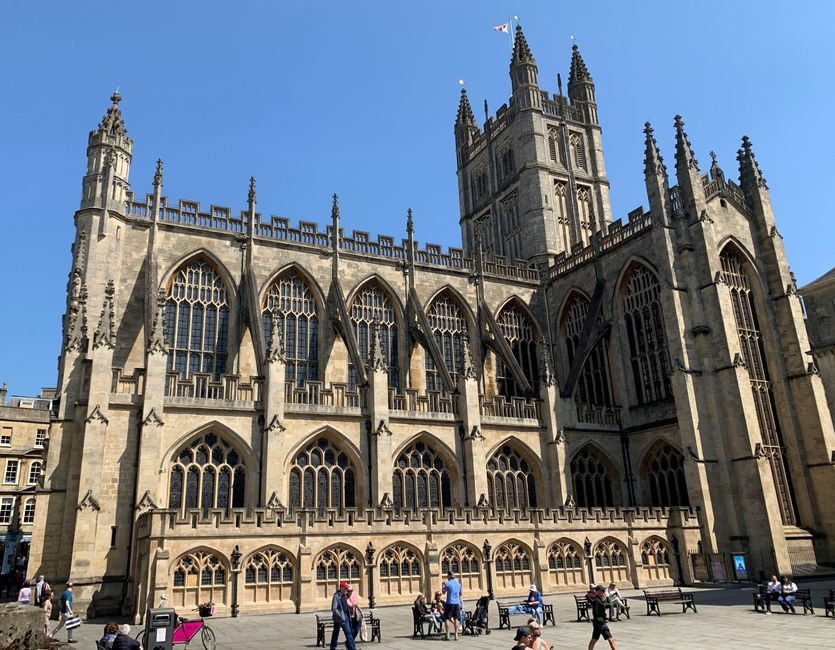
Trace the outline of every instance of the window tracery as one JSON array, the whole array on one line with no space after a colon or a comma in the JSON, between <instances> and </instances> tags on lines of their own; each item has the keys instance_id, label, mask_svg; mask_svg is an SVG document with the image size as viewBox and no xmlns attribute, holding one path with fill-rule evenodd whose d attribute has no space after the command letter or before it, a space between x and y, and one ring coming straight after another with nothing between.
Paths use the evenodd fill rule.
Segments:
<instances>
[{"instance_id":1,"label":"window tracery","mask_svg":"<svg viewBox=\"0 0 835 650\"><path fill-rule=\"evenodd\" d=\"M570 464L574 491L574 498L577 506L586 508L595 507L603 508L615 506L613 483L617 480L609 464L597 452L593 447L586 446L573 457Z\"/></svg>"},{"instance_id":2,"label":"window tracery","mask_svg":"<svg viewBox=\"0 0 835 650\"><path fill-rule=\"evenodd\" d=\"M379 559L379 574L384 595L418 594L421 590L421 562L417 553L409 547L398 544L394 544L383 551Z\"/></svg>"},{"instance_id":3,"label":"window tracery","mask_svg":"<svg viewBox=\"0 0 835 650\"><path fill-rule=\"evenodd\" d=\"M452 503L450 475L442 458L433 448L419 439L402 452L396 460L393 475L393 500L395 509L399 511L402 509L415 511L419 508L429 507L434 508L450 508Z\"/></svg>"},{"instance_id":4,"label":"window tracery","mask_svg":"<svg viewBox=\"0 0 835 650\"><path fill-rule=\"evenodd\" d=\"M443 576L451 571L458 576L465 589L470 590L481 590L481 571L480 554L471 546L462 542L456 542L446 547L441 554L441 566Z\"/></svg>"},{"instance_id":5,"label":"window tracery","mask_svg":"<svg viewBox=\"0 0 835 650\"><path fill-rule=\"evenodd\" d=\"M375 280L365 284L355 297L350 310L352 324L358 345L361 359L367 364L375 320L379 325L382 350L388 371L388 382L390 387L399 388L400 371L398 353L398 329L395 311L390 298ZM352 388L357 386L356 370L349 362L349 384Z\"/></svg>"},{"instance_id":6,"label":"window tracery","mask_svg":"<svg viewBox=\"0 0 835 650\"><path fill-rule=\"evenodd\" d=\"M461 364L462 337L468 336L467 322L457 301L446 293L433 300L427 312L427 320L436 344L442 355L446 368L456 385ZM425 359L426 385L427 390L445 390L437 369L431 357L427 352Z\"/></svg>"},{"instance_id":7,"label":"window tracery","mask_svg":"<svg viewBox=\"0 0 835 650\"><path fill-rule=\"evenodd\" d=\"M247 600L254 603L284 601L293 599L294 575L294 565L293 558L284 551L274 547L270 547L252 554L244 566L244 587Z\"/></svg>"},{"instance_id":8,"label":"window tracery","mask_svg":"<svg viewBox=\"0 0 835 650\"><path fill-rule=\"evenodd\" d=\"M548 550L548 563L549 571L552 577L552 584L561 585L581 585L585 582L583 574L583 553L579 546L568 540L560 540L551 545Z\"/></svg>"},{"instance_id":9,"label":"window tracery","mask_svg":"<svg viewBox=\"0 0 835 650\"><path fill-rule=\"evenodd\" d=\"M539 387L539 374L535 333L534 327L530 320L519 307L514 304L509 304L502 311L496 320L515 358L521 367L524 375L529 380L533 393L537 394ZM498 392L507 398L523 396L522 389L518 387L515 379L510 369L505 367L501 359L497 359L496 372L496 377Z\"/></svg>"},{"instance_id":10,"label":"window tracery","mask_svg":"<svg viewBox=\"0 0 835 650\"><path fill-rule=\"evenodd\" d=\"M227 570L224 562L216 554L206 551L193 551L180 557L174 565L172 587L172 607L196 607L199 603L208 602L213 602L217 604L225 604L226 600Z\"/></svg>"},{"instance_id":11,"label":"window tracery","mask_svg":"<svg viewBox=\"0 0 835 650\"><path fill-rule=\"evenodd\" d=\"M319 437L297 453L290 470L289 481L290 508L315 508L322 513L328 508L344 509L356 507L355 469L347 454L326 437Z\"/></svg>"},{"instance_id":12,"label":"window tracery","mask_svg":"<svg viewBox=\"0 0 835 650\"><path fill-rule=\"evenodd\" d=\"M510 445L504 445L497 449L487 462L487 471L489 498L494 507L509 512L515 509L524 509L537 506L535 478L528 461L524 458Z\"/></svg>"},{"instance_id":13,"label":"window tracery","mask_svg":"<svg viewBox=\"0 0 835 650\"><path fill-rule=\"evenodd\" d=\"M575 389L574 398L577 403L601 406L610 406L613 402L608 357L608 340L604 337L597 342L584 363ZM579 351L579 345L587 317L589 305L589 299L575 292L566 308L563 316L561 329L566 348L569 368L573 365L575 357Z\"/></svg>"},{"instance_id":14,"label":"window tracery","mask_svg":"<svg viewBox=\"0 0 835 650\"><path fill-rule=\"evenodd\" d=\"M593 552L594 561L596 569L600 576L599 581L604 584L611 582L617 582L628 579L629 575L629 571L624 548L622 544L616 540L604 539L595 545Z\"/></svg>"},{"instance_id":15,"label":"window tracery","mask_svg":"<svg viewBox=\"0 0 835 650\"><path fill-rule=\"evenodd\" d=\"M494 563L498 587L502 589L519 589L530 584L533 577L531 560L528 551L518 543L512 542L506 542L497 548L494 557Z\"/></svg>"},{"instance_id":16,"label":"window tracery","mask_svg":"<svg viewBox=\"0 0 835 650\"><path fill-rule=\"evenodd\" d=\"M337 545L322 552L318 557L315 563L315 576L317 588L316 592L320 598L329 599L337 589L340 581L349 581L360 596L363 592L363 587L361 579L361 558L349 548L341 545Z\"/></svg>"},{"instance_id":17,"label":"window tracery","mask_svg":"<svg viewBox=\"0 0 835 650\"><path fill-rule=\"evenodd\" d=\"M645 481L649 489L650 504L655 507L689 506L689 498L687 490L684 469L684 456L667 442L655 448L653 452L647 468Z\"/></svg>"},{"instance_id":18,"label":"window tracery","mask_svg":"<svg viewBox=\"0 0 835 650\"><path fill-rule=\"evenodd\" d=\"M169 475L169 508L185 511L194 508L200 508L205 511L215 508L243 507L245 498L246 468L239 452L225 440L212 431L196 438L180 450L174 460Z\"/></svg>"}]
</instances>

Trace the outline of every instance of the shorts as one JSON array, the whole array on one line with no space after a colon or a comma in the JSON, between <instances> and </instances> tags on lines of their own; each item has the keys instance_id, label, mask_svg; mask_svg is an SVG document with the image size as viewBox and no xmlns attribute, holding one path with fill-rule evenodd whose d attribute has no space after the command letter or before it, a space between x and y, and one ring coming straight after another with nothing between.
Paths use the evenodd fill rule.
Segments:
<instances>
[{"instance_id":1,"label":"shorts","mask_svg":"<svg viewBox=\"0 0 835 650\"><path fill-rule=\"evenodd\" d=\"M593 626L592 639L597 640L602 636L604 640L608 641L613 636L607 624L605 623L600 624L594 623Z\"/></svg>"},{"instance_id":2,"label":"shorts","mask_svg":"<svg viewBox=\"0 0 835 650\"><path fill-rule=\"evenodd\" d=\"M457 621L460 619L460 604L454 604L446 603L444 606L443 620L446 621L448 620Z\"/></svg>"}]
</instances>

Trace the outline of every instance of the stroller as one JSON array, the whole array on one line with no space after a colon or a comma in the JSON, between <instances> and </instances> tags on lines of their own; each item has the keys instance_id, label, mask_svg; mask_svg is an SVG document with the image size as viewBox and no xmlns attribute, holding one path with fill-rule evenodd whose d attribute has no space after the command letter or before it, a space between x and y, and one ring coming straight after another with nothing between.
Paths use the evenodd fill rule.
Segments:
<instances>
[{"instance_id":1,"label":"stroller","mask_svg":"<svg viewBox=\"0 0 835 650\"><path fill-rule=\"evenodd\" d=\"M486 634L490 634L489 621L489 604L490 600L489 596L481 596L477 602L474 611L470 612L466 612L466 618L464 624L465 631L472 636L480 635L483 630Z\"/></svg>"}]
</instances>

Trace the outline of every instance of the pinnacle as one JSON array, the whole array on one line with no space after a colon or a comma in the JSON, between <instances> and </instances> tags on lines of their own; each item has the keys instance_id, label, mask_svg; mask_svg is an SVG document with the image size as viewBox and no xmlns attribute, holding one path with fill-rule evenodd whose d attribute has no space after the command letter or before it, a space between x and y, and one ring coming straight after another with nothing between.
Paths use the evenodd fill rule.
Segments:
<instances>
[{"instance_id":1,"label":"pinnacle","mask_svg":"<svg viewBox=\"0 0 835 650\"><path fill-rule=\"evenodd\" d=\"M744 184L747 180L751 180L758 186L768 188L753 151L751 142L749 136L742 136L742 147L738 151L737 160L739 161L740 181Z\"/></svg>"},{"instance_id":2,"label":"pinnacle","mask_svg":"<svg viewBox=\"0 0 835 650\"><path fill-rule=\"evenodd\" d=\"M412 234L414 231L413 216L411 207L407 209L407 233Z\"/></svg>"},{"instance_id":3,"label":"pinnacle","mask_svg":"<svg viewBox=\"0 0 835 650\"><path fill-rule=\"evenodd\" d=\"M157 159L156 164L156 168L153 183L154 187L162 187L163 183L163 163L162 159Z\"/></svg>"},{"instance_id":4,"label":"pinnacle","mask_svg":"<svg viewBox=\"0 0 835 650\"><path fill-rule=\"evenodd\" d=\"M456 121L459 124L465 123L466 124L475 124L475 119L468 97L466 89L462 87L458 111Z\"/></svg>"},{"instance_id":5,"label":"pinnacle","mask_svg":"<svg viewBox=\"0 0 835 650\"><path fill-rule=\"evenodd\" d=\"M117 136L124 136L127 134L119 105L122 98L117 89L111 97L111 104L98 127L100 131L105 131L108 135Z\"/></svg>"},{"instance_id":6,"label":"pinnacle","mask_svg":"<svg viewBox=\"0 0 835 650\"><path fill-rule=\"evenodd\" d=\"M694 169L699 172L698 162L696 159L688 137L684 129L684 122L681 115L676 115L674 121L676 132L676 164L677 168L686 169Z\"/></svg>"},{"instance_id":7,"label":"pinnacle","mask_svg":"<svg viewBox=\"0 0 835 650\"><path fill-rule=\"evenodd\" d=\"M252 175L249 180L248 202L253 206L256 202L256 188L255 179Z\"/></svg>"},{"instance_id":8,"label":"pinnacle","mask_svg":"<svg viewBox=\"0 0 835 650\"><path fill-rule=\"evenodd\" d=\"M338 221L340 215L338 199L338 196L335 192L332 196L332 211L331 215L333 220Z\"/></svg>"},{"instance_id":9,"label":"pinnacle","mask_svg":"<svg viewBox=\"0 0 835 650\"><path fill-rule=\"evenodd\" d=\"M650 123L646 122L644 127L645 139L645 175L649 176L653 174L666 174L666 169L663 163L663 159L658 148L654 135L654 130Z\"/></svg>"},{"instance_id":10,"label":"pinnacle","mask_svg":"<svg viewBox=\"0 0 835 650\"><path fill-rule=\"evenodd\" d=\"M521 25L517 23L513 49L512 63L535 63L534 59L523 32Z\"/></svg>"},{"instance_id":11,"label":"pinnacle","mask_svg":"<svg viewBox=\"0 0 835 650\"><path fill-rule=\"evenodd\" d=\"M569 76L569 84L572 84L582 82L591 82L592 78L584 61L580 53L578 45L575 42L572 47L572 55Z\"/></svg>"}]
</instances>

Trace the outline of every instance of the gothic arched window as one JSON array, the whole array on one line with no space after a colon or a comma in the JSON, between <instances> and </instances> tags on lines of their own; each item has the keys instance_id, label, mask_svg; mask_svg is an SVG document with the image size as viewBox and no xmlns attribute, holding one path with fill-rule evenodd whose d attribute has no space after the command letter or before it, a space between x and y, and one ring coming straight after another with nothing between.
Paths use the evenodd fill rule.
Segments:
<instances>
[{"instance_id":1,"label":"gothic arched window","mask_svg":"<svg viewBox=\"0 0 835 650\"><path fill-rule=\"evenodd\" d=\"M384 595L416 594L421 592L421 562L419 556L412 548L398 544L394 544L383 551L379 557L379 573Z\"/></svg>"},{"instance_id":2,"label":"gothic arched window","mask_svg":"<svg viewBox=\"0 0 835 650\"><path fill-rule=\"evenodd\" d=\"M291 600L293 596L294 578L295 571L293 558L284 551L275 547L269 547L252 554L244 565L244 589L249 601L256 603L265 602L269 603L285 600Z\"/></svg>"},{"instance_id":3,"label":"gothic arched window","mask_svg":"<svg viewBox=\"0 0 835 650\"><path fill-rule=\"evenodd\" d=\"M605 459L592 447L586 446L575 455L570 464L573 484L575 504L580 507L597 507L602 508L615 506L615 492L613 484L618 480L610 463Z\"/></svg>"},{"instance_id":4,"label":"gothic arched window","mask_svg":"<svg viewBox=\"0 0 835 650\"><path fill-rule=\"evenodd\" d=\"M599 406L609 406L613 403L608 358L608 340L604 337L599 340L589 354L583 365L576 386L574 396L575 401L581 404L589 404ZM561 329L566 348L569 367L573 365L576 355L580 352L579 345L588 313L589 299L575 292L564 312Z\"/></svg>"},{"instance_id":5,"label":"gothic arched window","mask_svg":"<svg viewBox=\"0 0 835 650\"><path fill-rule=\"evenodd\" d=\"M354 589L360 596L363 592L361 558L349 548L341 545L337 545L324 551L319 555L314 564L317 596L321 598L330 598L336 590L341 581L351 582Z\"/></svg>"},{"instance_id":6,"label":"gothic arched window","mask_svg":"<svg viewBox=\"0 0 835 650\"><path fill-rule=\"evenodd\" d=\"M487 472L489 499L495 508L507 511L515 509L524 509L537 506L535 478L528 462L514 449L509 445L504 445L497 449L487 462Z\"/></svg>"},{"instance_id":7,"label":"gothic arched window","mask_svg":"<svg viewBox=\"0 0 835 650\"><path fill-rule=\"evenodd\" d=\"M494 556L494 563L497 581L499 588L512 589L519 589L531 583L533 575L532 570L532 564L529 552L523 547L515 542L509 541L498 547Z\"/></svg>"},{"instance_id":8,"label":"gothic arched window","mask_svg":"<svg viewBox=\"0 0 835 650\"><path fill-rule=\"evenodd\" d=\"M316 312L316 304L311 289L299 273L292 270L283 273L269 288L263 315L263 322L266 341L269 345L273 317L278 318L278 326L282 336L286 361L285 376L287 381L293 381L298 387L303 387L306 381L319 381L318 353L319 335L319 322Z\"/></svg>"},{"instance_id":9,"label":"gothic arched window","mask_svg":"<svg viewBox=\"0 0 835 650\"><path fill-rule=\"evenodd\" d=\"M322 512L328 508L356 508L355 469L347 454L327 438L321 436L297 453L290 470L289 483L291 508L315 508Z\"/></svg>"},{"instance_id":10,"label":"gothic arched window","mask_svg":"<svg viewBox=\"0 0 835 650\"><path fill-rule=\"evenodd\" d=\"M666 541L658 537L653 536L646 540L641 546L641 570L647 580L666 580L671 578L670 552Z\"/></svg>"},{"instance_id":11,"label":"gothic arched window","mask_svg":"<svg viewBox=\"0 0 835 650\"><path fill-rule=\"evenodd\" d=\"M670 372L669 356L664 331L664 322L660 298L660 286L657 277L643 266L635 265L628 277L623 298L624 317L629 341L631 363L633 378L639 404L645 404L668 398L671 393L669 376Z\"/></svg>"},{"instance_id":12,"label":"gothic arched window","mask_svg":"<svg viewBox=\"0 0 835 650\"><path fill-rule=\"evenodd\" d=\"M396 509L416 510L423 507L440 508L452 507L450 475L442 458L434 449L419 439L407 448L397 457L393 474L393 501Z\"/></svg>"},{"instance_id":13,"label":"gothic arched window","mask_svg":"<svg viewBox=\"0 0 835 650\"><path fill-rule=\"evenodd\" d=\"M559 232L563 247L566 253L570 253L573 245L571 231L567 198L568 193L566 183L562 181L554 180L555 210Z\"/></svg>"},{"instance_id":14,"label":"gothic arched window","mask_svg":"<svg viewBox=\"0 0 835 650\"><path fill-rule=\"evenodd\" d=\"M583 572L583 553L579 546L569 540L560 540L551 545L548 550L548 565L552 578L553 583L559 585L579 585L584 583Z\"/></svg>"},{"instance_id":15,"label":"gothic arched window","mask_svg":"<svg viewBox=\"0 0 835 650\"><path fill-rule=\"evenodd\" d=\"M588 168L587 159L582 137L578 134L574 133L569 136L569 146L572 152L574 165L578 168L585 170Z\"/></svg>"},{"instance_id":16,"label":"gothic arched window","mask_svg":"<svg viewBox=\"0 0 835 650\"><path fill-rule=\"evenodd\" d=\"M201 508L205 510L216 508L243 507L245 499L246 469L239 452L221 437L214 433L210 432L196 438L177 453L170 471L169 494L169 508L183 511L193 508Z\"/></svg>"},{"instance_id":17,"label":"gothic arched window","mask_svg":"<svg viewBox=\"0 0 835 650\"><path fill-rule=\"evenodd\" d=\"M367 363L375 321L379 323L382 352L388 369L388 379L389 387L399 388L398 331L395 309L389 296L375 280L365 284L355 296L351 306L350 313L353 328L358 343L360 356L364 363ZM355 387L357 383L356 371L351 363L349 363L349 385Z\"/></svg>"},{"instance_id":18,"label":"gothic arched window","mask_svg":"<svg viewBox=\"0 0 835 650\"><path fill-rule=\"evenodd\" d=\"M738 335L741 354L749 375L762 443L767 453L773 476L783 523L794 524L796 520L791 483L786 470L782 435L776 413L774 398L767 365L764 345L755 306L755 301L742 259L729 244L720 255L722 281L728 286Z\"/></svg>"},{"instance_id":19,"label":"gothic arched window","mask_svg":"<svg viewBox=\"0 0 835 650\"><path fill-rule=\"evenodd\" d=\"M496 320L515 358L521 367L524 375L528 380L535 395L538 391L539 385L539 373L536 346L536 336L533 324L523 311L516 304L509 304L502 311ZM523 396L521 390L517 385L512 373L499 358L497 362L496 377L498 392L507 398Z\"/></svg>"},{"instance_id":20,"label":"gothic arched window","mask_svg":"<svg viewBox=\"0 0 835 650\"><path fill-rule=\"evenodd\" d=\"M442 574L445 575L451 571L458 576L463 587L469 591L481 589L480 555L473 547L463 542L456 542L446 547L441 554L441 562Z\"/></svg>"},{"instance_id":21,"label":"gothic arched window","mask_svg":"<svg viewBox=\"0 0 835 650\"><path fill-rule=\"evenodd\" d=\"M432 334L444 360L445 366L455 384L457 384L457 379L462 360L462 338L468 335L467 323L462 310L457 301L450 295L445 293L433 300L427 312L427 320ZM443 384L431 356L427 353L425 358L426 380L426 390L444 390Z\"/></svg>"},{"instance_id":22,"label":"gothic arched window","mask_svg":"<svg viewBox=\"0 0 835 650\"><path fill-rule=\"evenodd\" d=\"M170 605L178 607L196 607L199 603L208 602L219 604L224 604L226 600L226 589L228 572L223 560L213 553L205 551L193 551L180 557L174 565L172 591L173 601Z\"/></svg>"},{"instance_id":23,"label":"gothic arched window","mask_svg":"<svg viewBox=\"0 0 835 650\"><path fill-rule=\"evenodd\" d=\"M174 275L166 302L166 341L169 348L167 370L179 373L181 377L188 377L195 373L208 373L216 380L227 371L227 343L230 311L227 301L226 289L220 276L209 263L201 259L195 259L183 265Z\"/></svg>"},{"instance_id":24,"label":"gothic arched window","mask_svg":"<svg viewBox=\"0 0 835 650\"><path fill-rule=\"evenodd\" d=\"M619 541L608 539L604 539L595 545L593 552L595 566L600 575L600 580L603 584L610 582L618 582L627 579L629 574L625 551L623 546Z\"/></svg>"},{"instance_id":25,"label":"gothic arched window","mask_svg":"<svg viewBox=\"0 0 835 650\"><path fill-rule=\"evenodd\" d=\"M645 481L649 491L650 504L655 507L689 506L689 502L684 471L684 456L667 442L657 446L648 458L645 473Z\"/></svg>"},{"instance_id":26,"label":"gothic arched window","mask_svg":"<svg viewBox=\"0 0 835 650\"><path fill-rule=\"evenodd\" d=\"M595 230L595 220L592 193L590 188L579 186L576 193L577 199L578 217L583 246L590 244L592 232Z\"/></svg>"}]
</instances>

